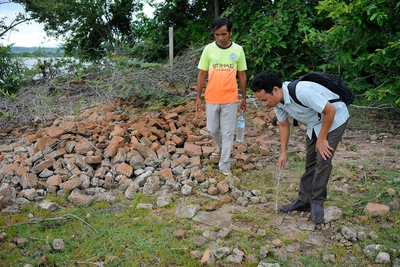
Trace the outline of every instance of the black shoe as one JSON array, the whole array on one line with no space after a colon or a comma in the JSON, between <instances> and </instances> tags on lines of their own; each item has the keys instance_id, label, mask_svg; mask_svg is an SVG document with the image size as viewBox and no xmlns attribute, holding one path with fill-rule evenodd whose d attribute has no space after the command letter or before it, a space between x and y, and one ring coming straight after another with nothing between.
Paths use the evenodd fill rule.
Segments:
<instances>
[{"instance_id":1,"label":"black shoe","mask_svg":"<svg viewBox=\"0 0 400 267\"><path fill-rule=\"evenodd\" d=\"M303 202L299 200L296 200L290 204L280 207L280 211L281 210L288 213L290 212L297 211L306 211L306 212L310 211L310 204L306 203Z\"/></svg>"},{"instance_id":2,"label":"black shoe","mask_svg":"<svg viewBox=\"0 0 400 267\"><path fill-rule=\"evenodd\" d=\"M316 224L321 223L323 221L324 217L324 209L322 205L318 204L311 204L311 212L310 217L312 222Z\"/></svg>"}]
</instances>

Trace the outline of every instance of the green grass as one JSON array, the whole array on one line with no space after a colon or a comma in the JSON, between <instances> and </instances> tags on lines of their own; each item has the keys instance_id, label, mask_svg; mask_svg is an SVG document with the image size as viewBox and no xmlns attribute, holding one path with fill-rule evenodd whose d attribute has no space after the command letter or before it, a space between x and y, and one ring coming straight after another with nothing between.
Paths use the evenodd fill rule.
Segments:
<instances>
[{"instance_id":1,"label":"green grass","mask_svg":"<svg viewBox=\"0 0 400 267\"><path fill-rule=\"evenodd\" d=\"M22 266L28 263L36 265L42 256L47 256L46 266L74 266L80 263L102 261L108 262L107 266L138 266L142 264L149 266L155 265L162 266L184 265L188 263L194 266L199 263L190 258L190 250L193 246L190 238L179 239L173 236L173 232L178 229L190 230L192 227L190 221L174 219L173 210L164 209L163 219L149 210L134 209L136 202L123 202L124 210L114 213L103 210L104 204L87 208L68 208L53 214L37 210L33 207L29 208L36 218L60 218L56 220L44 220L40 222L28 223L28 217L20 214L5 214L1 221L1 229L5 227L6 241L0 244L1 250L0 258L6 266ZM62 251L45 251L46 245L51 244L56 237L65 240L66 246ZM26 244L20 250L15 249L13 240L18 238L28 238Z\"/></svg>"}]
</instances>

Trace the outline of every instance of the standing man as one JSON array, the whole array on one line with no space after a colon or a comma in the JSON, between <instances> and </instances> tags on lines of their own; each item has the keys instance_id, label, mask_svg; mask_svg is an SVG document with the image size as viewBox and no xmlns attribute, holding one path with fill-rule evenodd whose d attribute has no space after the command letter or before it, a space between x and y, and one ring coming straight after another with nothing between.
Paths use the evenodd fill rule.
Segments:
<instances>
[{"instance_id":1,"label":"standing man","mask_svg":"<svg viewBox=\"0 0 400 267\"><path fill-rule=\"evenodd\" d=\"M230 165L229 161L233 146L238 104L238 86L236 78L238 76L242 99L240 103L240 107L244 113L246 110L246 84L247 80L246 71L247 67L243 48L230 40L232 33L232 24L227 18L218 18L212 24L215 41L207 45L204 49L198 65L199 71L197 79L197 96L195 106L196 113L201 112L202 108L202 102L201 98L206 76L208 72L208 81L205 93L207 127L215 141L217 146L213 154L220 155L219 168L224 175L231 175Z\"/></svg>"},{"instance_id":2,"label":"standing man","mask_svg":"<svg viewBox=\"0 0 400 267\"><path fill-rule=\"evenodd\" d=\"M274 73L270 71L265 71L256 75L250 86L256 97L263 102L266 107L271 108L273 107L278 120L281 148L281 152L278 162L278 172L282 169L287 161L287 148L290 130L289 116L307 125L307 136L306 145L307 149L305 171L300 180L299 194L298 199L291 203L280 208L283 212L302 211L311 211L310 217L312 222L316 224L322 222L324 215L323 205L327 196L327 186L332 167L332 158L339 142L345 130L349 117L349 113L345 103L341 102L330 103L329 100L337 99L338 96L323 86L313 82L305 81L298 82L295 93L298 99L304 106L299 105L290 97L287 86L290 82L284 82Z\"/></svg>"}]
</instances>

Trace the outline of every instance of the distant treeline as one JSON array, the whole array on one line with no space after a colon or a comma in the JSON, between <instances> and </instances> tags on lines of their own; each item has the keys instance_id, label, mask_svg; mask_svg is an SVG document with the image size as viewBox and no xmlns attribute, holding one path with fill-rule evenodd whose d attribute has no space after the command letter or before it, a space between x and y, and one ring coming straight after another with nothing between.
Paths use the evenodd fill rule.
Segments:
<instances>
[{"instance_id":1,"label":"distant treeline","mask_svg":"<svg viewBox=\"0 0 400 267\"><path fill-rule=\"evenodd\" d=\"M53 57L62 56L64 55L64 51L60 48L39 47L28 47L12 46L11 49L11 53L16 54L18 54L22 56L46 56Z\"/></svg>"}]
</instances>

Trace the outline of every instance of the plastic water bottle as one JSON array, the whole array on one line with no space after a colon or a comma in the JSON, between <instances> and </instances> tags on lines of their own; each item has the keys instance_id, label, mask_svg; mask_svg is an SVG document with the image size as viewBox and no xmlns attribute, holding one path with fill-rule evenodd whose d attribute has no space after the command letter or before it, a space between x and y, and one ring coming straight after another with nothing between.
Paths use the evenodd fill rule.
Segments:
<instances>
[{"instance_id":1,"label":"plastic water bottle","mask_svg":"<svg viewBox=\"0 0 400 267\"><path fill-rule=\"evenodd\" d=\"M243 142L244 140L244 135L245 123L244 114L242 113L240 113L240 115L237 121L236 141L239 142Z\"/></svg>"}]
</instances>

